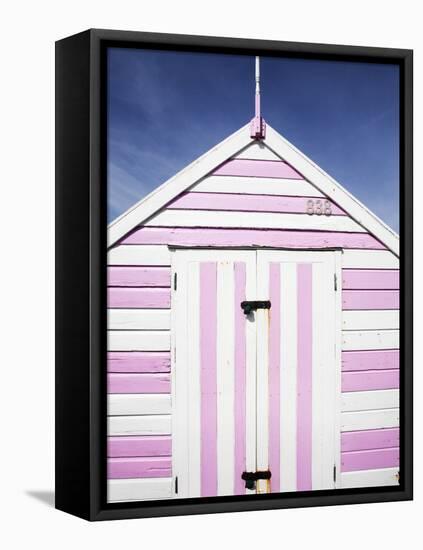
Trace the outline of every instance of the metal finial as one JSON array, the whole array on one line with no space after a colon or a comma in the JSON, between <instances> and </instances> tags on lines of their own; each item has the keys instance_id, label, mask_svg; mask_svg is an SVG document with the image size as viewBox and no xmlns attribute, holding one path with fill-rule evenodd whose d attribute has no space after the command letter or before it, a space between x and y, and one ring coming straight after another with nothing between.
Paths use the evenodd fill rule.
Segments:
<instances>
[{"instance_id":1,"label":"metal finial","mask_svg":"<svg viewBox=\"0 0 423 550\"><path fill-rule=\"evenodd\" d=\"M260 60L259 56L256 56L255 61L255 80L256 84L255 89L255 116L251 122L251 129L250 134L252 138L257 139L265 139L265 122L261 115L260 78Z\"/></svg>"}]
</instances>

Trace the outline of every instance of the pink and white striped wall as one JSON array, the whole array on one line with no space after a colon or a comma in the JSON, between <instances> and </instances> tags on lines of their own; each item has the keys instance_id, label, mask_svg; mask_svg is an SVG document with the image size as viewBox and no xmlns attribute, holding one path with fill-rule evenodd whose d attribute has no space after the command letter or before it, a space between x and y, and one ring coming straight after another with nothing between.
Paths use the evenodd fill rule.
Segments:
<instances>
[{"instance_id":1,"label":"pink and white striped wall","mask_svg":"<svg viewBox=\"0 0 423 550\"><path fill-rule=\"evenodd\" d=\"M138 227L134 228L109 250L109 342L108 346L109 400L109 501L171 498L174 494L171 451L172 445L171 359L171 254L168 247L189 247L316 250L342 248L342 281L337 281L342 293L342 381L340 434L341 462L340 487L395 484L398 467L399 307L399 275L397 258L377 239L267 147L254 143L234 158L224 163ZM269 367L270 385L278 384L278 368L272 362ZM311 383L307 371L300 371L300 384ZM199 418L212 414L212 408L205 407ZM299 270L300 281L307 280L307 270ZM237 441L235 456L239 456L243 442ZM307 315L305 304L298 309L299 315ZM208 319L210 335L213 330L213 319ZM238 281L243 277L242 270L235 273ZM242 415L243 406L238 403L238 412ZM271 426L272 433L279 427Z\"/></svg>"}]
</instances>

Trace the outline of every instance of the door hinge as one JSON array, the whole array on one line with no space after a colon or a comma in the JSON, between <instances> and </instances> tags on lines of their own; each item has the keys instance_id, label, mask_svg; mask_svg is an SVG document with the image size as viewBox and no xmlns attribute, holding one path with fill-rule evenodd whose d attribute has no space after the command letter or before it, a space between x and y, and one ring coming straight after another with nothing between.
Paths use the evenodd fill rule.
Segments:
<instances>
[{"instance_id":1,"label":"door hinge","mask_svg":"<svg viewBox=\"0 0 423 550\"><path fill-rule=\"evenodd\" d=\"M177 273L174 273L174 289L176 292L177 288Z\"/></svg>"},{"instance_id":2,"label":"door hinge","mask_svg":"<svg viewBox=\"0 0 423 550\"><path fill-rule=\"evenodd\" d=\"M175 494L178 494L178 476L176 476L175 479Z\"/></svg>"},{"instance_id":3,"label":"door hinge","mask_svg":"<svg viewBox=\"0 0 423 550\"><path fill-rule=\"evenodd\" d=\"M334 277L334 290L337 291L337 275L335 272Z\"/></svg>"},{"instance_id":4,"label":"door hinge","mask_svg":"<svg viewBox=\"0 0 423 550\"><path fill-rule=\"evenodd\" d=\"M337 474L337 468L335 464L333 467L333 479L334 483L336 482Z\"/></svg>"}]
</instances>

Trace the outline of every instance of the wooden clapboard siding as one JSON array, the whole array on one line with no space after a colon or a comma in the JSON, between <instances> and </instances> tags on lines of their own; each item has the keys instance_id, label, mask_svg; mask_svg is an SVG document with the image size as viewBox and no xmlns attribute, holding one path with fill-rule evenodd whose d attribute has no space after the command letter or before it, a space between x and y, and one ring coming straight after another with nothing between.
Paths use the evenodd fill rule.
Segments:
<instances>
[{"instance_id":1,"label":"wooden clapboard siding","mask_svg":"<svg viewBox=\"0 0 423 550\"><path fill-rule=\"evenodd\" d=\"M112 248L108 251L108 266L170 266L171 262L170 257L170 252L167 246L148 245L144 246L130 247L122 245L119 245Z\"/></svg>"},{"instance_id":2,"label":"wooden clapboard siding","mask_svg":"<svg viewBox=\"0 0 423 550\"><path fill-rule=\"evenodd\" d=\"M343 255L342 264L344 269L399 269L399 259L391 251L385 250L364 250L364 246L362 250L344 250Z\"/></svg>"},{"instance_id":3,"label":"wooden clapboard siding","mask_svg":"<svg viewBox=\"0 0 423 550\"><path fill-rule=\"evenodd\" d=\"M108 480L107 491L108 502L121 502L145 500L154 500L171 498L172 494L172 478L137 479L130 479Z\"/></svg>"},{"instance_id":4,"label":"wooden clapboard siding","mask_svg":"<svg viewBox=\"0 0 423 550\"><path fill-rule=\"evenodd\" d=\"M282 161L264 160L255 160L233 159L226 162L213 171L213 175L232 176L264 177L277 178L304 179L299 173L288 164Z\"/></svg>"},{"instance_id":5,"label":"wooden clapboard siding","mask_svg":"<svg viewBox=\"0 0 423 550\"><path fill-rule=\"evenodd\" d=\"M341 413L341 432L347 431L347 432L359 430L364 430L399 427L399 409L395 409L383 409L371 411L363 411L345 412Z\"/></svg>"},{"instance_id":6,"label":"wooden clapboard siding","mask_svg":"<svg viewBox=\"0 0 423 550\"><path fill-rule=\"evenodd\" d=\"M386 370L399 368L399 350L395 349L391 350L379 350L357 351L342 351L342 371L357 371L376 370L381 369Z\"/></svg>"},{"instance_id":7,"label":"wooden clapboard siding","mask_svg":"<svg viewBox=\"0 0 423 550\"><path fill-rule=\"evenodd\" d=\"M344 412L350 411L371 410L391 408L399 407L399 389L390 389L388 390L358 391L346 392L342 393L341 402L341 411Z\"/></svg>"},{"instance_id":8,"label":"wooden clapboard siding","mask_svg":"<svg viewBox=\"0 0 423 550\"><path fill-rule=\"evenodd\" d=\"M378 370L356 371L342 372L342 391L345 392L390 389L397 389L399 386L399 369L393 369L391 370Z\"/></svg>"},{"instance_id":9,"label":"wooden clapboard siding","mask_svg":"<svg viewBox=\"0 0 423 550\"><path fill-rule=\"evenodd\" d=\"M343 310L390 310L399 308L399 290L343 290L342 297Z\"/></svg>"},{"instance_id":10,"label":"wooden clapboard siding","mask_svg":"<svg viewBox=\"0 0 423 550\"><path fill-rule=\"evenodd\" d=\"M279 161L283 160L263 143L256 141L251 144L235 155L233 158L239 159L260 160L275 160Z\"/></svg>"},{"instance_id":11,"label":"wooden clapboard siding","mask_svg":"<svg viewBox=\"0 0 423 550\"><path fill-rule=\"evenodd\" d=\"M170 333L166 331L134 330L108 330L108 351L168 351L170 348Z\"/></svg>"},{"instance_id":12,"label":"wooden clapboard siding","mask_svg":"<svg viewBox=\"0 0 423 550\"><path fill-rule=\"evenodd\" d=\"M170 287L170 268L166 267L150 266L151 267L139 266L112 266L108 268L108 286L127 287Z\"/></svg>"},{"instance_id":13,"label":"wooden clapboard siding","mask_svg":"<svg viewBox=\"0 0 423 550\"><path fill-rule=\"evenodd\" d=\"M320 215L325 217L324 210L330 208L331 215L338 216L346 216L347 214L335 204L328 200L323 201L308 197L284 196L258 195L251 194L195 193L186 193L168 205L167 209L190 210L201 210L249 212L291 213L312 215L319 217L319 214L313 214L313 209L317 203L320 209ZM311 214L307 213L311 208Z\"/></svg>"},{"instance_id":14,"label":"wooden clapboard siding","mask_svg":"<svg viewBox=\"0 0 423 550\"><path fill-rule=\"evenodd\" d=\"M342 327L344 331L347 330L361 331L368 330L386 330L399 329L399 310L344 310L342 314Z\"/></svg>"},{"instance_id":15,"label":"wooden clapboard siding","mask_svg":"<svg viewBox=\"0 0 423 550\"><path fill-rule=\"evenodd\" d=\"M171 458L167 457L120 457L118 458L109 458L107 465L107 475L108 479L122 479L145 478L167 478L171 476L172 472Z\"/></svg>"},{"instance_id":16,"label":"wooden clapboard siding","mask_svg":"<svg viewBox=\"0 0 423 550\"><path fill-rule=\"evenodd\" d=\"M208 176L189 189L190 192L201 192L245 194L283 196L293 196L317 198L324 198L324 196L320 191L305 180L291 179L281 179L246 177L216 176Z\"/></svg>"},{"instance_id":17,"label":"wooden clapboard siding","mask_svg":"<svg viewBox=\"0 0 423 550\"><path fill-rule=\"evenodd\" d=\"M166 372L170 372L170 352L147 352L143 351L139 352L135 351L136 352L108 352L107 364L108 368L108 372L121 372L125 373L136 372L143 373Z\"/></svg>"},{"instance_id":18,"label":"wooden clapboard siding","mask_svg":"<svg viewBox=\"0 0 423 550\"><path fill-rule=\"evenodd\" d=\"M341 417L341 486L363 486L379 484L396 484L398 480L390 473L385 477L386 468L399 467L399 431L397 427L399 414L399 305L399 272L390 262L390 258L377 252L371 262L356 254L355 264L351 263L342 272L342 299L343 311L342 315L343 333ZM347 477L363 471L364 477Z\"/></svg>"},{"instance_id":19,"label":"wooden clapboard siding","mask_svg":"<svg viewBox=\"0 0 423 550\"><path fill-rule=\"evenodd\" d=\"M131 415L127 416L108 416L108 436L128 436L132 435L136 436L147 435L171 435L171 415Z\"/></svg>"},{"instance_id":20,"label":"wooden clapboard siding","mask_svg":"<svg viewBox=\"0 0 423 550\"><path fill-rule=\"evenodd\" d=\"M110 416L129 415L140 415L145 414L149 415L156 414L171 414L171 395L166 393L141 394L137 393L129 394L116 393L108 395L108 413Z\"/></svg>"},{"instance_id":21,"label":"wooden clapboard siding","mask_svg":"<svg viewBox=\"0 0 423 550\"><path fill-rule=\"evenodd\" d=\"M209 246L214 247L270 247L310 249L332 248L336 247L343 248L369 249L376 250L382 249L383 245L368 233L355 233L316 231L298 231L278 229L228 229L206 228L201 229L180 227L173 228L151 227L142 227L125 237L123 241L126 245L151 244L161 244L165 243L176 246L199 247Z\"/></svg>"},{"instance_id":22,"label":"wooden clapboard siding","mask_svg":"<svg viewBox=\"0 0 423 550\"><path fill-rule=\"evenodd\" d=\"M166 288L135 288L129 287L125 288L117 287L108 287L108 308L160 308L170 308L170 289Z\"/></svg>"},{"instance_id":23,"label":"wooden clapboard siding","mask_svg":"<svg viewBox=\"0 0 423 550\"><path fill-rule=\"evenodd\" d=\"M341 435L341 451L356 451L383 448L399 447L399 428L382 428L384 429L363 430L359 431L343 432Z\"/></svg>"},{"instance_id":24,"label":"wooden clapboard siding","mask_svg":"<svg viewBox=\"0 0 423 550\"><path fill-rule=\"evenodd\" d=\"M150 374L142 373L108 373L108 393L113 394L127 394L156 393L170 393L170 375L165 373L154 373Z\"/></svg>"},{"instance_id":25,"label":"wooden clapboard siding","mask_svg":"<svg viewBox=\"0 0 423 550\"><path fill-rule=\"evenodd\" d=\"M166 246L148 246L117 246L109 252L108 283L108 430L108 457L109 501L131 500L131 496L146 499L168 494L168 481L164 487L154 485L154 480L148 478L171 478L171 428L170 363L170 274L170 252ZM138 478L145 478L146 485L140 486ZM125 481L127 485L110 485L114 480L118 483Z\"/></svg>"},{"instance_id":26,"label":"wooden clapboard siding","mask_svg":"<svg viewBox=\"0 0 423 550\"><path fill-rule=\"evenodd\" d=\"M399 347L399 330L381 330L355 331L349 330L351 331L343 331L342 338L342 349L345 351L362 350L395 349Z\"/></svg>"},{"instance_id":27,"label":"wooden clapboard siding","mask_svg":"<svg viewBox=\"0 0 423 550\"><path fill-rule=\"evenodd\" d=\"M341 453L341 471L344 472L364 470L394 467L399 467L399 447L395 447L393 448L375 449L359 451L351 451Z\"/></svg>"},{"instance_id":28,"label":"wooden clapboard siding","mask_svg":"<svg viewBox=\"0 0 423 550\"><path fill-rule=\"evenodd\" d=\"M340 477L340 488L376 487L381 486L398 485L398 467L393 468L386 468L342 473Z\"/></svg>"},{"instance_id":29,"label":"wooden clapboard siding","mask_svg":"<svg viewBox=\"0 0 423 550\"><path fill-rule=\"evenodd\" d=\"M185 210L178 210L166 209L144 223L144 227L168 227L221 228L270 229L277 229L336 232L357 233L365 233L364 229L352 219L346 216L329 216L304 213L300 214L265 212L254 212L253 216L251 212L239 211Z\"/></svg>"},{"instance_id":30,"label":"wooden clapboard siding","mask_svg":"<svg viewBox=\"0 0 423 550\"><path fill-rule=\"evenodd\" d=\"M170 436L151 436L126 436L108 437L108 457L141 457L164 456L171 456L171 450L172 442Z\"/></svg>"},{"instance_id":31,"label":"wooden clapboard siding","mask_svg":"<svg viewBox=\"0 0 423 550\"><path fill-rule=\"evenodd\" d=\"M348 289L352 290L356 289L371 290L395 290L399 289L399 270L384 270L380 269L374 270L368 269L343 269L342 274L343 279L342 284L344 290Z\"/></svg>"},{"instance_id":32,"label":"wooden clapboard siding","mask_svg":"<svg viewBox=\"0 0 423 550\"><path fill-rule=\"evenodd\" d=\"M111 330L170 330L170 310L164 309L140 309L108 309L108 328Z\"/></svg>"}]
</instances>

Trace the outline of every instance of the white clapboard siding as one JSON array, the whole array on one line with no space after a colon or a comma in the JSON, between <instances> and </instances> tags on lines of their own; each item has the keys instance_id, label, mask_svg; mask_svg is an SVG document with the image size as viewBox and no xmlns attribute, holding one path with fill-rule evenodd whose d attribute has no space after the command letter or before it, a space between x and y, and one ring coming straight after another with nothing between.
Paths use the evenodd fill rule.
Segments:
<instances>
[{"instance_id":1,"label":"white clapboard siding","mask_svg":"<svg viewBox=\"0 0 423 550\"><path fill-rule=\"evenodd\" d=\"M340 488L348 488L371 487L398 485L398 478L399 468L384 468L382 469L367 470L346 472L341 474L340 479Z\"/></svg>"},{"instance_id":2,"label":"white clapboard siding","mask_svg":"<svg viewBox=\"0 0 423 550\"><path fill-rule=\"evenodd\" d=\"M108 329L113 330L170 330L170 311L162 309L108 309Z\"/></svg>"},{"instance_id":3,"label":"white clapboard siding","mask_svg":"<svg viewBox=\"0 0 423 550\"><path fill-rule=\"evenodd\" d=\"M142 415L138 416L132 415L126 416L108 416L108 436L133 435L167 435L171 433L171 415Z\"/></svg>"},{"instance_id":4,"label":"white clapboard siding","mask_svg":"<svg viewBox=\"0 0 423 550\"><path fill-rule=\"evenodd\" d=\"M384 409L368 411L345 412L341 413L341 431L347 431L375 429L398 427L399 423L399 409L395 408L396 409Z\"/></svg>"},{"instance_id":5,"label":"white clapboard siding","mask_svg":"<svg viewBox=\"0 0 423 550\"><path fill-rule=\"evenodd\" d=\"M342 267L345 268L368 269L399 269L399 260L392 252L385 250L343 250Z\"/></svg>"},{"instance_id":6,"label":"white clapboard siding","mask_svg":"<svg viewBox=\"0 0 423 550\"><path fill-rule=\"evenodd\" d=\"M363 331L364 330L382 330L399 329L399 310L347 310L342 312L342 323L343 329L348 331L353 330Z\"/></svg>"},{"instance_id":7,"label":"white clapboard siding","mask_svg":"<svg viewBox=\"0 0 423 550\"><path fill-rule=\"evenodd\" d=\"M389 390L359 391L342 393L341 402L341 408L342 412L361 411L369 410L386 409L399 407L399 389L391 389Z\"/></svg>"},{"instance_id":8,"label":"white clapboard siding","mask_svg":"<svg viewBox=\"0 0 423 550\"><path fill-rule=\"evenodd\" d=\"M189 190L193 192L239 193L269 195L315 197L325 197L322 193L308 182L304 180L290 179L283 179L252 177L218 176L209 176L202 180Z\"/></svg>"},{"instance_id":9,"label":"white clapboard siding","mask_svg":"<svg viewBox=\"0 0 423 550\"><path fill-rule=\"evenodd\" d=\"M358 350L395 349L399 347L399 330L383 330L381 331L371 330L369 331L343 331L342 338L342 347L343 351Z\"/></svg>"},{"instance_id":10,"label":"white clapboard siding","mask_svg":"<svg viewBox=\"0 0 423 550\"><path fill-rule=\"evenodd\" d=\"M170 257L170 251L166 245L120 245L108 251L108 265L127 265L134 266L138 265L147 266L169 266L171 262Z\"/></svg>"},{"instance_id":11,"label":"white clapboard siding","mask_svg":"<svg viewBox=\"0 0 423 550\"><path fill-rule=\"evenodd\" d=\"M171 414L171 396L168 394L110 394L108 397L108 415L112 416L131 415L144 415L167 414Z\"/></svg>"},{"instance_id":12,"label":"white clapboard siding","mask_svg":"<svg viewBox=\"0 0 423 550\"><path fill-rule=\"evenodd\" d=\"M267 146L260 142L255 142L250 145L234 156L233 158L241 159L260 160L274 160L278 161L283 160L278 156L271 150Z\"/></svg>"},{"instance_id":13,"label":"white clapboard siding","mask_svg":"<svg viewBox=\"0 0 423 550\"><path fill-rule=\"evenodd\" d=\"M322 216L303 214L295 214L260 212L259 213L226 211L186 210L163 210L144 224L148 226L173 227L185 227L258 228L310 230L319 230L345 232L365 232L364 228L347 216Z\"/></svg>"},{"instance_id":14,"label":"white clapboard siding","mask_svg":"<svg viewBox=\"0 0 423 550\"><path fill-rule=\"evenodd\" d=\"M108 351L170 351L170 331L146 331L132 330L128 331L120 330L108 330Z\"/></svg>"},{"instance_id":15,"label":"white clapboard siding","mask_svg":"<svg viewBox=\"0 0 423 550\"><path fill-rule=\"evenodd\" d=\"M172 478L144 478L142 479L116 479L108 480L108 502L115 502L164 499L171 498L172 494Z\"/></svg>"}]
</instances>

